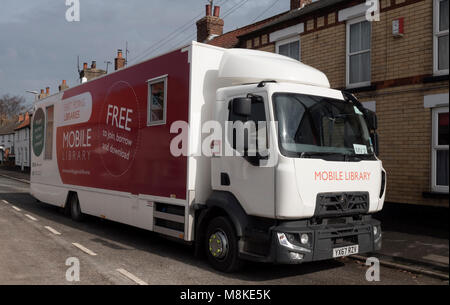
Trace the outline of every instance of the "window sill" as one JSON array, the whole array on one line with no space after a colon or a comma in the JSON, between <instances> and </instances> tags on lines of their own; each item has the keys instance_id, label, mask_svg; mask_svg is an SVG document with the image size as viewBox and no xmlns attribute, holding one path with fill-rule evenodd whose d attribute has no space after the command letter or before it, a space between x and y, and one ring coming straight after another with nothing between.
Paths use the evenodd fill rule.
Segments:
<instances>
[{"instance_id":1,"label":"window sill","mask_svg":"<svg viewBox=\"0 0 450 305\"><path fill-rule=\"evenodd\" d=\"M449 193L445 193L437 192L431 191L433 192L423 192L422 194L423 198L443 199L448 199L449 197Z\"/></svg>"},{"instance_id":2,"label":"window sill","mask_svg":"<svg viewBox=\"0 0 450 305\"><path fill-rule=\"evenodd\" d=\"M431 83L443 81L448 81L449 79L449 74L443 75L436 74L436 75L425 77L424 76L423 82L426 83Z\"/></svg>"},{"instance_id":3,"label":"window sill","mask_svg":"<svg viewBox=\"0 0 450 305\"><path fill-rule=\"evenodd\" d=\"M355 87L348 87L345 89L344 90L350 93L355 93L368 91L372 91L376 90L376 85L363 85L365 86Z\"/></svg>"}]
</instances>

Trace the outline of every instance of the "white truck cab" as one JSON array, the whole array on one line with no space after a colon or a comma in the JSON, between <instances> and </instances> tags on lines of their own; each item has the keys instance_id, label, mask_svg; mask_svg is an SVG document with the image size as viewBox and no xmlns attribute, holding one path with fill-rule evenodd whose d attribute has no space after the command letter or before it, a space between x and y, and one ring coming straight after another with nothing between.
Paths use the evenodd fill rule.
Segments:
<instances>
[{"instance_id":1,"label":"white truck cab","mask_svg":"<svg viewBox=\"0 0 450 305\"><path fill-rule=\"evenodd\" d=\"M218 78L231 79L237 85L217 89L214 119L222 124L224 133L220 156L214 156L211 160L212 194L207 203L205 214L217 208L225 209L235 232L228 232L223 223L198 234L205 235L209 258L216 268L227 271L236 267L238 258L281 263L300 263L377 250L381 247L381 231L379 222L371 218L372 214L382 209L385 195L386 176L381 162L376 156L376 116L360 104L353 95L330 88L329 82L323 73L286 57L253 51L231 50L224 53ZM247 133L237 132L238 126L232 124L249 122ZM249 149L252 140L257 146ZM229 236L236 233L238 239Z\"/></svg>"}]
</instances>

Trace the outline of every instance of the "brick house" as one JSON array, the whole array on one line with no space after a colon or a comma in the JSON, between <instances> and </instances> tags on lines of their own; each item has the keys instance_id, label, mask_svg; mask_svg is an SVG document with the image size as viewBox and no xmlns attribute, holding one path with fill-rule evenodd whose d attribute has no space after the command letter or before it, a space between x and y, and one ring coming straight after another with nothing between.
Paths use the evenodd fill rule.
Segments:
<instances>
[{"instance_id":1,"label":"brick house","mask_svg":"<svg viewBox=\"0 0 450 305\"><path fill-rule=\"evenodd\" d=\"M15 165L23 170L31 167L31 147L30 149L31 141L31 116L27 111L24 115L20 114L18 119L17 126L14 130L15 135L14 136L14 144L16 153L15 160Z\"/></svg>"},{"instance_id":2,"label":"brick house","mask_svg":"<svg viewBox=\"0 0 450 305\"><path fill-rule=\"evenodd\" d=\"M379 125L379 155L388 174L387 201L394 202L448 207L449 181L449 124L449 59L448 0L389 0L369 1L378 5L379 21L368 21L365 16L368 9L377 6L367 6L364 0L321 0L315 1L291 0L291 10L282 14L225 34L213 36L207 43L225 47L249 48L278 53L297 59L326 73L333 88L351 91L370 109L377 112ZM234 39L234 44L224 43Z\"/></svg>"}]
</instances>

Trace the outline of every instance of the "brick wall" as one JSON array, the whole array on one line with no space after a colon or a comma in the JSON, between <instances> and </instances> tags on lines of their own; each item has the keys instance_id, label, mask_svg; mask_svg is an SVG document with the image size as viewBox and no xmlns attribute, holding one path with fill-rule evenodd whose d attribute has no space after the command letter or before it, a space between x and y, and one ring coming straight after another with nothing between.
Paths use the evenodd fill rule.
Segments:
<instances>
[{"instance_id":1,"label":"brick wall","mask_svg":"<svg viewBox=\"0 0 450 305\"><path fill-rule=\"evenodd\" d=\"M333 88L345 87L346 46L346 31L345 24L340 24L335 26L326 28L322 30L312 32L301 35L301 61L320 70L326 74L329 79L330 83Z\"/></svg>"},{"instance_id":2,"label":"brick wall","mask_svg":"<svg viewBox=\"0 0 450 305\"><path fill-rule=\"evenodd\" d=\"M431 142L432 132L431 109L424 108L424 94L448 93L448 83L442 82L433 84L420 84L383 89L371 94L359 94L360 101L376 101L376 109L379 125L378 131L380 140L379 156L387 173L388 178L386 200L392 202L418 204L448 207L448 199L432 199L423 197L423 192L429 192L431 183Z\"/></svg>"},{"instance_id":3,"label":"brick wall","mask_svg":"<svg viewBox=\"0 0 450 305\"><path fill-rule=\"evenodd\" d=\"M433 0L424 0L393 9L387 10L381 13L380 22L372 22L372 81L377 81L401 78L427 74L432 74L433 70ZM393 37L392 32L392 21L400 17L404 17L404 37ZM390 7L384 6L386 9Z\"/></svg>"},{"instance_id":4,"label":"brick wall","mask_svg":"<svg viewBox=\"0 0 450 305\"><path fill-rule=\"evenodd\" d=\"M424 198L423 193L431 191L431 146L432 128L431 109L424 108L424 96L430 94L449 93L449 81L424 83L423 78L433 74L433 0L380 0L381 11L380 22L372 22L371 82L378 89L355 94L363 101L375 101L379 121L380 155L388 175L387 194L386 200L392 202L419 204L449 207L448 199ZM322 71L327 75L333 88L346 88L346 23L337 21L337 10L335 11L321 11L314 16L308 16L297 22L304 22L305 32L300 35L301 49L301 61ZM246 37L246 42L243 46L275 53L275 42L261 42L260 46L254 46L254 37ZM396 37L392 36L392 20L404 17L404 37ZM269 35L270 30L257 35Z\"/></svg>"}]
</instances>

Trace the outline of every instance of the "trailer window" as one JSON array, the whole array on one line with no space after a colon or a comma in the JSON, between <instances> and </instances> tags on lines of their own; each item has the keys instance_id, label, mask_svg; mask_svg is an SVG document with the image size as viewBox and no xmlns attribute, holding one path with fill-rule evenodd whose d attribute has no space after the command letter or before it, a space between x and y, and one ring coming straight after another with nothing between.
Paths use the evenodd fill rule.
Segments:
<instances>
[{"instance_id":1,"label":"trailer window","mask_svg":"<svg viewBox=\"0 0 450 305\"><path fill-rule=\"evenodd\" d=\"M46 126L45 151L44 158L46 160L51 160L52 158L53 142L53 133L54 113L54 106L50 106L46 108L46 119L47 117Z\"/></svg>"},{"instance_id":2,"label":"trailer window","mask_svg":"<svg viewBox=\"0 0 450 305\"><path fill-rule=\"evenodd\" d=\"M148 81L148 107L147 126L162 125L166 123L167 94L167 76L163 76Z\"/></svg>"}]
</instances>

